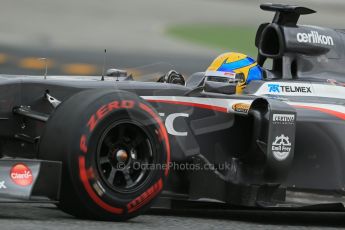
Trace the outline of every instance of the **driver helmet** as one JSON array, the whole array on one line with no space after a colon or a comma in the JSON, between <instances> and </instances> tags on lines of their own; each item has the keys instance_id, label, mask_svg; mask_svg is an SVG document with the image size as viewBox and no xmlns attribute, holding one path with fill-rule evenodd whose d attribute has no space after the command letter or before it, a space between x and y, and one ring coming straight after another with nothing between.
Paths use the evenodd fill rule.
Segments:
<instances>
[{"instance_id":1,"label":"driver helmet","mask_svg":"<svg viewBox=\"0 0 345 230\"><path fill-rule=\"evenodd\" d=\"M214 60L208 68L205 73L205 77L214 78L215 81L220 81L220 78L224 79L228 79L229 84L236 84L236 93L241 93L248 83L253 80L263 80L263 72L261 67L257 63L254 59L244 54L233 52L228 52L220 55Z\"/></svg>"}]
</instances>

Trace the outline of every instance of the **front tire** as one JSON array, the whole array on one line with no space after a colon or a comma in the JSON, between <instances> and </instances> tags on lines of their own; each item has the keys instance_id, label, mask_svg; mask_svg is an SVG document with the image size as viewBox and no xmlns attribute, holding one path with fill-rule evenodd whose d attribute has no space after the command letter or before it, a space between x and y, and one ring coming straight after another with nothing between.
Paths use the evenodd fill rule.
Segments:
<instances>
[{"instance_id":1,"label":"front tire","mask_svg":"<svg viewBox=\"0 0 345 230\"><path fill-rule=\"evenodd\" d=\"M40 145L40 155L42 159L63 161L62 187L59 207L64 211L80 218L86 218L118 221L128 219L138 215L147 209L162 190L168 171L168 166L170 158L170 150L167 132L160 118L151 106L135 95L124 91L104 90L87 90L74 95L61 104L51 116L48 121Z\"/></svg>"}]
</instances>

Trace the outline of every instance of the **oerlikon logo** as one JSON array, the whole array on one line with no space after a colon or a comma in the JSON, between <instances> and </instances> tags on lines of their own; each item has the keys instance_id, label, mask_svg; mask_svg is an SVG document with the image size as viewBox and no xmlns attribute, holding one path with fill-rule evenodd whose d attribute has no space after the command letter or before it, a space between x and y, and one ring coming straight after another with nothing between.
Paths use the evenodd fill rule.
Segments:
<instances>
[{"instance_id":1,"label":"oerlikon logo","mask_svg":"<svg viewBox=\"0 0 345 230\"><path fill-rule=\"evenodd\" d=\"M10 172L10 176L13 182L18 185L23 186L28 186L32 184L33 180L32 172L30 168L24 164L23 163L19 163L15 165L12 168Z\"/></svg>"},{"instance_id":2,"label":"oerlikon logo","mask_svg":"<svg viewBox=\"0 0 345 230\"><path fill-rule=\"evenodd\" d=\"M334 44L333 38L330 36L320 34L316 31L312 31L309 33L297 33L297 41L301 43L304 43L319 44L333 46Z\"/></svg>"}]
</instances>

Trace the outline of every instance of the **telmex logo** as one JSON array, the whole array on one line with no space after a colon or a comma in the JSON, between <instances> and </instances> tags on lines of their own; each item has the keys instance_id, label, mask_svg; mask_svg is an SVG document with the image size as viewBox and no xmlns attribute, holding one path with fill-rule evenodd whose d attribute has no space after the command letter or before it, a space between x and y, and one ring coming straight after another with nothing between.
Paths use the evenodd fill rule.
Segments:
<instances>
[{"instance_id":1,"label":"telmex logo","mask_svg":"<svg viewBox=\"0 0 345 230\"><path fill-rule=\"evenodd\" d=\"M316 31L312 31L309 33L297 33L297 41L301 43L310 43L326 45L333 46L334 44L333 38L331 36L321 35Z\"/></svg>"},{"instance_id":2,"label":"telmex logo","mask_svg":"<svg viewBox=\"0 0 345 230\"><path fill-rule=\"evenodd\" d=\"M295 115L291 114L273 114L273 122L286 122L290 123L294 122L295 118Z\"/></svg>"},{"instance_id":3,"label":"telmex logo","mask_svg":"<svg viewBox=\"0 0 345 230\"><path fill-rule=\"evenodd\" d=\"M309 86L292 86L288 85L272 84L268 84L270 94L271 93L304 93L309 94L307 93L312 93L311 87Z\"/></svg>"}]
</instances>

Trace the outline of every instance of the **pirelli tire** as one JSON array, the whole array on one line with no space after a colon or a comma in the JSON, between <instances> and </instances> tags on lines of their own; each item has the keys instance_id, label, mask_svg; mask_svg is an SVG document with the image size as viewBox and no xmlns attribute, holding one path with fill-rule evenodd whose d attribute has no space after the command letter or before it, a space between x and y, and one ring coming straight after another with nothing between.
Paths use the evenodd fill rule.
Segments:
<instances>
[{"instance_id":1,"label":"pirelli tire","mask_svg":"<svg viewBox=\"0 0 345 230\"><path fill-rule=\"evenodd\" d=\"M77 217L102 220L122 221L137 216L147 209L163 189L164 183L168 173L168 166L170 158L170 150L168 136L162 121L153 108L148 103L128 91L103 90L87 90L74 95L59 105L47 122L45 130L41 140L39 151L42 159L63 161L63 172L59 207L64 211Z\"/></svg>"}]
</instances>

